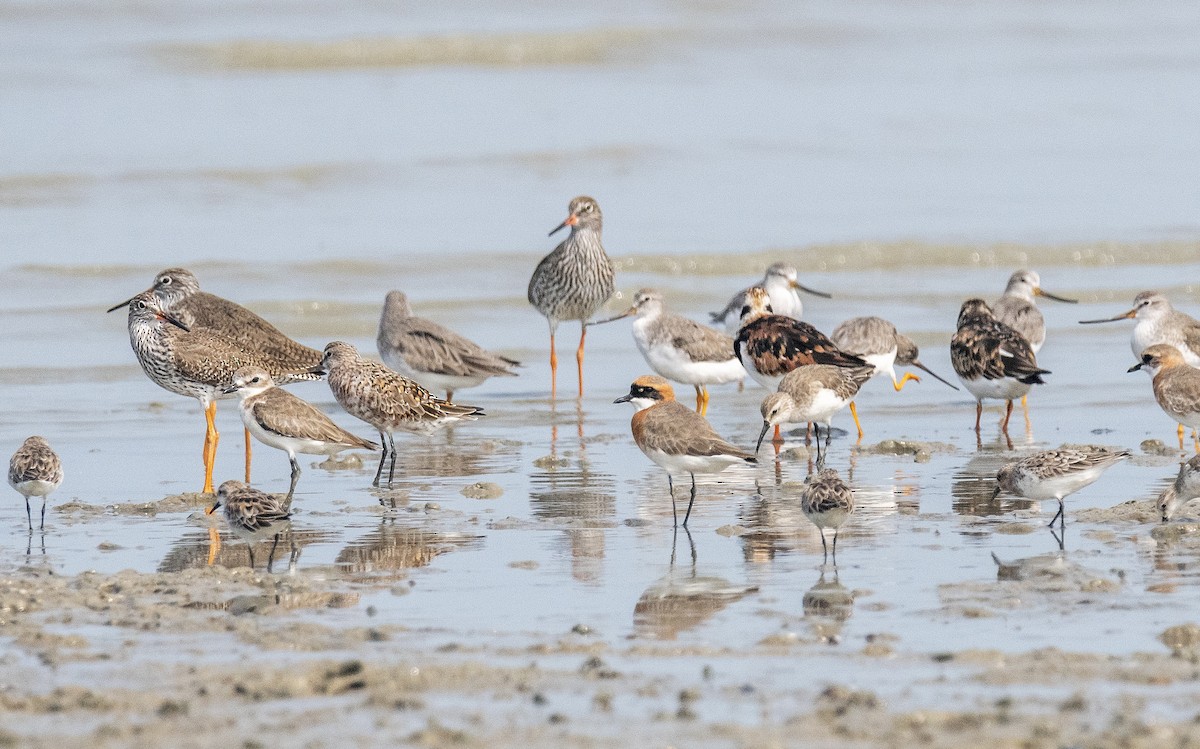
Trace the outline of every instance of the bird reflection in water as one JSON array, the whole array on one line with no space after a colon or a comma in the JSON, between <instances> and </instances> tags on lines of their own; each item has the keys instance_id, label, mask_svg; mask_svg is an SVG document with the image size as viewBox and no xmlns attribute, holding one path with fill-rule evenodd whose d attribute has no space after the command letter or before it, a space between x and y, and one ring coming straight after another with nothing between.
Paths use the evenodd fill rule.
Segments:
<instances>
[{"instance_id":1,"label":"bird reflection in water","mask_svg":"<svg viewBox=\"0 0 1200 749\"><path fill-rule=\"evenodd\" d=\"M697 575L697 554L695 544L689 531L682 528L689 544L690 563L686 569L676 570L676 542L680 528L673 530L671 558L667 574L647 587L635 605L633 617L635 636L663 640L674 640L682 632L696 628L732 603L759 589L755 586L737 585L718 577Z\"/></svg>"},{"instance_id":2,"label":"bird reflection in water","mask_svg":"<svg viewBox=\"0 0 1200 749\"><path fill-rule=\"evenodd\" d=\"M805 619L814 635L823 642L835 644L841 640L841 632L845 623L853 613L854 597L853 592L840 583L837 567L833 567L832 580L827 580L825 567L823 565L818 581L804 593L802 602Z\"/></svg>"},{"instance_id":3,"label":"bird reflection in water","mask_svg":"<svg viewBox=\"0 0 1200 749\"><path fill-rule=\"evenodd\" d=\"M951 486L952 510L959 515L975 517L988 517L1004 515L1016 510L1028 510L1036 506L1036 502L1006 495L995 497L996 475L1000 468L1012 459L1011 454L986 452L974 456L959 470L953 474Z\"/></svg>"},{"instance_id":4,"label":"bird reflection in water","mask_svg":"<svg viewBox=\"0 0 1200 749\"><path fill-rule=\"evenodd\" d=\"M436 557L459 549L476 548L482 544L482 536L459 533L434 531L423 528L397 525L393 519L385 518L377 529L368 533L349 544L338 553L335 563L346 576L355 581L405 578L408 570L428 566Z\"/></svg>"},{"instance_id":5,"label":"bird reflection in water","mask_svg":"<svg viewBox=\"0 0 1200 749\"><path fill-rule=\"evenodd\" d=\"M179 572L183 570L215 565L231 568L251 566L250 544L242 543L220 543L215 525L201 532L190 531L174 544L158 566L158 572ZM294 572L303 548L311 544L326 542L334 538L335 533L304 527L298 528L293 526L280 536L276 552L281 554L285 545L288 551L288 572ZM273 566L274 556L271 552L274 538L267 538L255 542L255 558L269 559Z\"/></svg>"}]
</instances>

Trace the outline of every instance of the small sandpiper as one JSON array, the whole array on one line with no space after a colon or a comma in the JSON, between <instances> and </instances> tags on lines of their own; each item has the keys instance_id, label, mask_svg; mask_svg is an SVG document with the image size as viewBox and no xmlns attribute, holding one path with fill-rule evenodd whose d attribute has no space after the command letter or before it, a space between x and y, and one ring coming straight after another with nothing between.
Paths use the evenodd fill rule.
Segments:
<instances>
[{"instance_id":1,"label":"small sandpiper","mask_svg":"<svg viewBox=\"0 0 1200 749\"><path fill-rule=\"evenodd\" d=\"M707 385L741 381L747 373L734 352L733 339L711 328L667 310L662 293L653 289L641 289L634 296L633 305L622 317L637 315L632 327L634 340L646 361L655 372L670 380L695 387L697 401L696 410L702 415L706 414L709 399Z\"/></svg>"},{"instance_id":2,"label":"small sandpiper","mask_svg":"<svg viewBox=\"0 0 1200 749\"><path fill-rule=\"evenodd\" d=\"M1144 369L1152 378L1152 387L1155 398L1162 410L1179 424L1195 430L1200 427L1200 369L1189 366L1180 350L1172 345L1160 343L1147 347L1141 355L1139 363L1129 368L1128 373ZM1195 443L1194 447L1200 454L1200 443Z\"/></svg>"},{"instance_id":3,"label":"small sandpiper","mask_svg":"<svg viewBox=\"0 0 1200 749\"><path fill-rule=\"evenodd\" d=\"M1006 411L1000 430L1006 435L1014 399L1025 396L1033 384L1045 384L1040 375L1051 373L1037 366L1035 355L1026 339L1010 327L996 320L987 304L982 299L970 299L963 303L958 317L957 330L951 341L951 362L961 381L977 400L975 431L979 434L983 399L1001 399L1006 401Z\"/></svg>"},{"instance_id":4,"label":"small sandpiper","mask_svg":"<svg viewBox=\"0 0 1200 749\"><path fill-rule=\"evenodd\" d=\"M920 378L907 371L901 379L897 380L895 365L914 366L955 390L959 389L935 373L918 360L919 349L912 339L898 332L895 326L885 319L873 316L851 318L841 323L832 333L830 337L834 344L841 350L858 356L874 367L876 376L887 374L893 383L894 390L900 392L907 381L920 382Z\"/></svg>"},{"instance_id":5,"label":"small sandpiper","mask_svg":"<svg viewBox=\"0 0 1200 749\"><path fill-rule=\"evenodd\" d=\"M279 385L315 378L305 374L288 375L304 372L320 362L321 352L293 340L263 318L237 303L201 290L195 274L185 268L168 268L157 275L148 291L157 297L164 311L192 331L216 335L249 352L265 363ZM245 436L245 480L250 481L251 447L249 432ZM112 312L131 303L132 299L108 309Z\"/></svg>"},{"instance_id":6,"label":"small sandpiper","mask_svg":"<svg viewBox=\"0 0 1200 749\"><path fill-rule=\"evenodd\" d=\"M1183 506L1193 499L1200 497L1200 455L1196 455L1181 465L1179 473L1173 483L1160 494L1157 504L1161 517L1162 522L1167 522L1174 517Z\"/></svg>"},{"instance_id":7,"label":"small sandpiper","mask_svg":"<svg viewBox=\"0 0 1200 749\"><path fill-rule=\"evenodd\" d=\"M795 266L784 262L777 262L768 267L763 279L758 285L767 292L774 313L801 320L803 312L803 303L797 291L801 290L818 297L832 298L830 294L816 290L799 283L797 279L798 273ZM741 311L746 303L747 288L735 294L721 311L710 313L711 321L716 324L724 324L731 334L736 333L741 323Z\"/></svg>"},{"instance_id":8,"label":"small sandpiper","mask_svg":"<svg viewBox=\"0 0 1200 749\"><path fill-rule=\"evenodd\" d=\"M679 526L671 473L688 473L691 478L689 502L682 525L686 529L696 494L695 473L718 473L737 463L757 463L756 456L727 442L716 433L704 417L675 400L673 388L663 377L646 375L632 382L629 393L617 399L613 403L631 402L637 410L632 418L631 427L635 443L649 459L667 471L675 524Z\"/></svg>"},{"instance_id":9,"label":"small sandpiper","mask_svg":"<svg viewBox=\"0 0 1200 749\"><path fill-rule=\"evenodd\" d=\"M41 519L40 528L44 529L46 499L63 481L63 471L60 459L44 438L36 435L28 437L12 456L9 465L8 480L11 486L24 497L27 511L27 519L30 531L32 531L32 521L29 500L31 496L42 497Z\"/></svg>"},{"instance_id":10,"label":"small sandpiper","mask_svg":"<svg viewBox=\"0 0 1200 749\"><path fill-rule=\"evenodd\" d=\"M1168 344L1177 348L1188 366L1200 367L1200 321L1172 307L1165 295L1155 291L1143 291L1135 297L1133 306L1129 311L1111 318L1080 321L1082 325L1117 321L1131 318L1138 320L1131 334L1131 348L1135 357L1140 358L1148 348L1157 344Z\"/></svg>"},{"instance_id":11,"label":"small sandpiper","mask_svg":"<svg viewBox=\"0 0 1200 749\"><path fill-rule=\"evenodd\" d=\"M820 531L824 556L823 562L828 560L830 553L826 540L826 528L833 528L832 556L835 566L837 541L840 528L854 511L854 494L834 469L822 469L806 477L800 499L802 512Z\"/></svg>"},{"instance_id":12,"label":"small sandpiper","mask_svg":"<svg viewBox=\"0 0 1200 749\"><path fill-rule=\"evenodd\" d=\"M1130 455L1128 450L1115 451L1104 449L1086 450L1063 448L1040 452L1006 465L1000 469L997 475L998 484L994 492L994 497L1005 491L1035 501L1057 500L1059 510L1049 523L1051 527L1061 518L1060 528L1065 525L1064 498L1095 482L1104 471Z\"/></svg>"},{"instance_id":13,"label":"small sandpiper","mask_svg":"<svg viewBox=\"0 0 1200 749\"><path fill-rule=\"evenodd\" d=\"M363 358L352 344L336 341L326 345L321 363L312 371L326 374L329 386L339 404L351 415L370 424L379 431L384 451L372 486L379 486L384 459L390 454L388 486L393 483L396 457L393 432L399 430L429 435L441 428L463 421L472 421L484 414L480 407L454 404L436 397L421 385L389 369L380 363Z\"/></svg>"},{"instance_id":14,"label":"small sandpiper","mask_svg":"<svg viewBox=\"0 0 1200 749\"><path fill-rule=\"evenodd\" d=\"M236 372L231 385L223 390L227 393L237 393L241 396L240 411L245 428L260 442L286 452L291 465L291 483L287 497L292 495L301 472L296 453L333 456L349 449L379 450L381 446L350 433L338 426L322 411L315 406L276 386L268 373L260 367L244 367Z\"/></svg>"},{"instance_id":15,"label":"small sandpiper","mask_svg":"<svg viewBox=\"0 0 1200 749\"><path fill-rule=\"evenodd\" d=\"M205 512L210 515L218 509L223 508L225 518L234 534L247 543L251 568L255 568L254 545L257 541L270 537L274 538L268 560L267 571L269 572L280 534L289 528L291 515L285 501L281 501L278 497L254 488L242 482L231 480L222 483L218 489L216 502Z\"/></svg>"},{"instance_id":16,"label":"small sandpiper","mask_svg":"<svg viewBox=\"0 0 1200 749\"><path fill-rule=\"evenodd\" d=\"M997 320L1009 326L1024 337L1035 354L1041 349L1046 337L1046 327L1044 317L1036 305L1035 297L1042 297L1065 303L1075 304L1079 300L1066 298L1042 290L1039 273L1025 269L1014 272L1009 279L1003 295L992 306L993 314Z\"/></svg>"},{"instance_id":17,"label":"small sandpiper","mask_svg":"<svg viewBox=\"0 0 1200 749\"><path fill-rule=\"evenodd\" d=\"M874 376L875 371L871 364L852 368L817 364L797 368L781 379L778 392L769 394L762 402L760 410L763 418L763 424L756 446L757 453L768 430L786 423L813 423L815 434L818 467L824 464L824 456L821 447L819 425L826 425L825 448L827 452L831 437L831 422L834 414L851 403L863 384Z\"/></svg>"},{"instance_id":18,"label":"small sandpiper","mask_svg":"<svg viewBox=\"0 0 1200 749\"><path fill-rule=\"evenodd\" d=\"M581 336L576 355L579 380L579 396L583 397L583 374L584 346L589 320L614 293L614 268L602 246L602 215L598 204L592 197L578 196L569 203L569 216L549 234L570 226L570 235L539 263L532 276L527 291L528 301L548 320L550 337L550 359L552 382L551 398L556 396L557 357L555 347L555 334L560 321L577 319L581 324Z\"/></svg>"},{"instance_id":19,"label":"small sandpiper","mask_svg":"<svg viewBox=\"0 0 1200 749\"><path fill-rule=\"evenodd\" d=\"M381 358L388 367L432 390L445 390L447 402L453 402L454 391L477 386L493 376L518 376L512 369L521 365L518 361L487 351L474 342L437 323L414 314L407 297L402 291L394 290L387 294L380 321L376 343Z\"/></svg>"}]
</instances>

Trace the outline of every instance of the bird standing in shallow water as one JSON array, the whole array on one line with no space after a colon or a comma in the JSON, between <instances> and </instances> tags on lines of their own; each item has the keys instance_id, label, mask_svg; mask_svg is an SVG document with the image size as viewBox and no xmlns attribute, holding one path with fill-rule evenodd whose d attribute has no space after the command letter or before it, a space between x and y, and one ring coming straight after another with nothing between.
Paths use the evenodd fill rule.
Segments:
<instances>
[{"instance_id":1,"label":"bird standing in shallow water","mask_svg":"<svg viewBox=\"0 0 1200 749\"><path fill-rule=\"evenodd\" d=\"M697 398L696 411L705 416L709 399L707 385L734 382L745 378L746 372L735 353L732 338L704 325L667 310L661 293L653 289L641 289L634 296L634 304L622 317L638 315L633 324L633 337L644 358L654 371L665 378L694 386Z\"/></svg>"},{"instance_id":2,"label":"bird standing in shallow water","mask_svg":"<svg viewBox=\"0 0 1200 749\"><path fill-rule=\"evenodd\" d=\"M675 400L673 388L663 377L643 376L632 382L629 393L617 399L613 403L631 402L637 410L632 418L631 427L635 443L648 458L667 471L675 524L679 525L673 490L672 473L688 473L691 478L690 498L683 525L686 529L696 494L695 473L718 473L737 463L757 463L755 456L723 440L702 416Z\"/></svg>"},{"instance_id":3,"label":"bird standing in shallow water","mask_svg":"<svg viewBox=\"0 0 1200 749\"><path fill-rule=\"evenodd\" d=\"M1009 278L1003 295L993 304L991 308L996 319L1012 328L1026 339L1035 354L1039 352L1046 338L1046 327L1044 317L1035 303L1035 297L1042 297L1065 303L1076 304L1078 300L1063 297L1044 291L1041 287L1039 274L1030 270L1018 270Z\"/></svg>"},{"instance_id":4,"label":"bird standing in shallow water","mask_svg":"<svg viewBox=\"0 0 1200 749\"><path fill-rule=\"evenodd\" d=\"M379 487L384 459L390 454L388 486L393 483L396 455L393 432L399 430L428 434L459 421L472 421L483 414L482 408L450 403L435 396L419 384L402 376L379 363L363 358L351 344L335 341L326 345L321 363L313 371L327 374L327 382L338 403L351 415L370 424L379 431L383 450L373 485Z\"/></svg>"},{"instance_id":5,"label":"bird standing in shallow water","mask_svg":"<svg viewBox=\"0 0 1200 749\"><path fill-rule=\"evenodd\" d=\"M1152 376L1152 389L1156 400L1162 410L1182 427L1187 426L1195 430L1200 427L1200 370L1188 365L1179 349L1169 344L1155 344L1145 349L1140 358L1139 363L1129 368L1128 373L1144 369ZM1200 453L1200 442L1194 442L1195 451Z\"/></svg>"},{"instance_id":6,"label":"bird standing in shallow water","mask_svg":"<svg viewBox=\"0 0 1200 749\"><path fill-rule=\"evenodd\" d=\"M988 398L1006 400L1006 411L1000 429L1006 436L1014 399L1024 396L1033 384L1045 384L1040 376L1051 372L1038 368L1034 354L1028 342L1012 328L996 320L987 304L982 299L969 299L962 305L958 319L957 330L951 341L951 362L961 381L977 400L975 431L979 434L983 400Z\"/></svg>"},{"instance_id":7,"label":"bird standing in shallow water","mask_svg":"<svg viewBox=\"0 0 1200 749\"><path fill-rule=\"evenodd\" d=\"M581 336L576 355L579 381L579 396L583 397L583 372L584 346L589 319L614 293L614 270L601 242L602 216L598 203L590 197L580 196L570 201L568 218L549 234L570 226L570 235L539 263L532 276L527 291L528 301L548 320L550 336L550 360L552 380L552 398L556 395L557 357L555 347L555 334L560 321L577 319L581 324Z\"/></svg>"},{"instance_id":8,"label":"bird standing in shallow water","mask_svg":"<svg viewBox=\"0 0 1200 749\"><path fill-rule=\"evenodd\" d=\"M795 266L782 262L777 262L768 267L762 281L757 285L767 292L774 313L797 319L802 319L803 305L798 289L822 298L831 298L830 294L804 286L797 281L797 270ZM721 311L710 313L712 323L723 324L731 334L736 333L741 323L741 311L746 303L747 288L735 294Z\"/></svg>"},{"instance_id":9,"label":"bird standing in shallow water","mask_svg":"<svg viewBox=\"0 0 1200 749\"><path fill-rule=\"evenodd\" d=\"M388 367L432 390L445 390L447 402L452 402L455 390L477 386L492 376L517 376L511 369L521 365L517 361L489 352L470 340L439 324L413 314L407 297L402 291L394 290L387 294L377 336L377 347L381 358Z\"/></svg>"},{"instance_id":10,"label":"bird standing in shallow water","mask_svg":"<svg viewBox=\"0 0 1200 749\"><path fill-rule=\"evenodd\" d=\"M822 422L826 427L825 449L827 453L831 437L831 421L835 413L852 402L862 385L874 376L874 368L869 365L854 368L815 364L797 368L781 379L778 392L769 394L762 402L760 409L764 421L756 446L756 452L760 447L768 429L773 426L777 432L783 423L812 423L815 433L818 467L823 465L826 454L822 452L819 427Z\"/></svg>"},{"instance_id":11,"label":"bird standing in shallow water","mask_svg":"<svg viewBox=\"0 0 1200 749\"><path fill-rule=\"evenodd\" d=\"M9 484L24 497L27 511L27 518L30 531L32 531L32 524L29 497L34 496L43 497L40 528L44 529L46 497L60 485L63 479L62 465L59 457L42 436L29 436L10 458L8 477Z\"/></svg>"},{"instance_id":12,"label":"bird standing in shallow water","mask_svg":"<svg viewBox=\"0 0 1200 749\"><path fill-rule=\"evenodd\" d=\"M286 505L276 497L237 481L230 480L222 483L218 488L217 500L205 513L210 515L218 509L223 508L225 517L233 533L247 543L251 568L255 568L254 553L254 542L272 535L274 539L268 559L267 569L269 573L280 534L290 526L291 515Z\"/></svg>"},{"instance_id":13,"label":"bird standing in shallow water","mask_svg":"<svg viewBox=\"0 0 1200 749\"><path fill-rule=\"evenodd\" d=\"M1058 511L1048 525L1052 527L1058 519L1061 527L1065 526L1064 498L1095 482L1104 471L1130 455L1128 450L1113 451L1105 449L1086 450L1063 448L1040 452L1006 465L999 470L997 477L998 484L992 496L997 496L1004 490L1018 496L1039 501L1058 500Z\"/></svg>"},{"instance_id":14,"label":"bird standing in shallow water","mask_svg":"<svg viewBox=\"0 0 1200 749\"><path fill-rule=\"evenodd\" d=\"M906 372L898 382L894 365L915 366L955 390L959 389L935 373L918 360L919 350L913 339L899 333L893 324L883 318L868 316L852 318L841 323L832 333L830 337L834 344L843 351L858 356L874 367L876 376L885 374L890 377L895 391L900 392L908 380L920 382L920 377Z\"/></svg>"},{"instance_id":15,"label":"bird standing in shallow water","mask_svg":"<svg viewBox=\"0 0 1200 749\"><path fill-rule=\"evenodd\" d=\"M322 411L315 406L276 386L266 371L256 367L247 367L236 371L232 384L224 390L241 396L240 412L245 428L263 443L287 452L291 468L291 483L287 496L291 498L301 472L296 453L334 456L347 449L379 450L380 446L350 433L338 426Z\"/></svg>"},{"instance_id":16,"label":"bird standing in shallow water","mask_svg":"<svg viewBox=\"0 0 1200 749\"><path fill-rule=\"evenodd\" d=\"M825 529L833 528L832 557L836 566L836 549L839 530L854 510L853 494L835 469L822 469L817 472L807 475L801 495L801 511L820 531L825 561L830 556L826 541Z\"/></svg>"},{"instance_id":17,"label":"bird standing in shallow water","mask_svg":"<svg viewBox=\"0 0 1200 749\"><path fill-rule=\"evenodd\" d=\"M283 373L303 373L320 362L321 352L293 340L257 314L234 302L201 290L198 280L191 271L181 268L168 268L157 275L148 291L155 295L164 311L191 331L216 335L253 354L264 363L278 385L315 378L306 375L286 376ZM250 481L251 449L250 434L248 430L245 434L245 481ZM112 312L131 303L132 299L108 309Z\"/></svg>"}]
</instances>

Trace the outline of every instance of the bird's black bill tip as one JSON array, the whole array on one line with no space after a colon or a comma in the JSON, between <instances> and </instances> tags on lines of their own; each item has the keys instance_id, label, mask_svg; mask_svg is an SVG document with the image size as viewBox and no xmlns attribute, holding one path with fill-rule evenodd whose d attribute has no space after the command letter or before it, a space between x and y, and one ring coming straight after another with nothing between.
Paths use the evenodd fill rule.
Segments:
<instances>
[{"instance_id":1,"label":"bird's black bill tip","mask_svg":"<svg viewBox=\"0 0 1200 749\"><path fill-rule=\"evenodd\" d=\"M761 445L764 439L766 434L771 427L771 425L768 421L764 421L763 426L756 442L755 452L757 453L761 449Z\"/></svg>"},{"instance_id":2,"label":"bird's black bill tip","mask_svg":"<svg viewBox=\"0 0 1200 749\"><path fill-rule=\"evenodd\" d=\"M627 394L614 400L613 403L616 404L630 402L632 398L632 394Z\"/></svg>"},{"instance_id":3,"label":"bird's black bill tip","mask_svg":"<svg viewBox=\"0 0 1200 749\"><path fill-rule=\"evenodd\" d=\"M1140 362L1127 369L1127 373L1132 373L1141 370L1143 366L1143 362Z\"/></svg>"},{"instance_id":4,"label":"bird's black bill tip","mask_svg":"<svg viewBox=\"0 0 1200 749\"><path fill-rule=\"evenodd\" d=\"M132 302L133 298L132 297L106 310L106 313L110 313L117 310L128 306Z\"/></svg>"}]
</instances>

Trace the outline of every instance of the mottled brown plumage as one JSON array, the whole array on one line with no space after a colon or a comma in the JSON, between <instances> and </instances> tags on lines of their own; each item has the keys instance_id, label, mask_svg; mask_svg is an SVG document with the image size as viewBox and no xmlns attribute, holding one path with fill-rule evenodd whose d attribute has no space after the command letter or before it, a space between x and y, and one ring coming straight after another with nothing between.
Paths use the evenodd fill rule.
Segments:
<instances>
[{"instance_id":1,"label":"mottled brown plumage","mask_svg":"<svg viewBox=\"0 0 1200 749\"><path fill-rule=\"evenodd\" d=\"M1145 368L1152 376L1152 388L1156 400L1164 412L1180 424L1196 429L1200 427L1200 370L1188 365L1181 351L1173 345L1160 343L1150 346L1144 350L1139 363L1130 368L1130 372Z\"/></svg>"},{"instance_id":2,"label":"mottled brown plumage","mask_svg":"<svg viewBox=\"0 0 1200 749\"><path fill-rule=\"evenodd\" d=\"M30 496L40 496L43 500L41 512L41 527L44 528L46 497L60 485L63 479L62 461L42 436L29 436L10 458L8 477L9 484L25 498L29 528L32 531L31 512L29 502Z\"/></svg>"}]
</instances>

